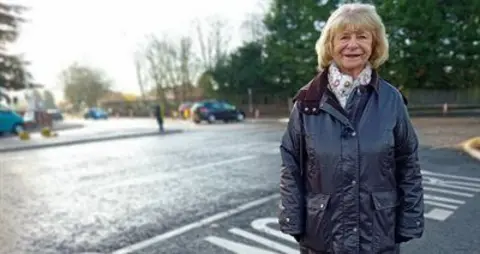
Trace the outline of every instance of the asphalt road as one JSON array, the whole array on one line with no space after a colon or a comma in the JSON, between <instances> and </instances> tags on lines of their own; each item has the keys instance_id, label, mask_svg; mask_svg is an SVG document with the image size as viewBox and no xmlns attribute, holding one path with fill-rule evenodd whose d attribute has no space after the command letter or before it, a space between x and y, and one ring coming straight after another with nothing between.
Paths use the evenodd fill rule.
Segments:
<instances>
[{"instance_id":1,"label":"asphalt road","mask_svg":"<svg viewBox=\"0 0 480 254\"><path fill-rule=\"evenodd\" d=\"M190 128L185 133L168 136L157 136L0 154L0 209L0 253L138 253L207 254L228 253L253 254L296 253L296 245L287 237L278 233L276 221L279 166L278 143L285 126L279 123L211 124ZM436 128L449 130L460 140L460 129L469 130L455 120L452 124L435 122L431 124L417 121L423 146L421 156L425 177L427 208L427 230L423 238L406 245L402 253L434 254L447 253L480 253L480 225L478 217L480 209L480 163L457 151L446 148L451 140L446 138L441 139L441 131L434 135Z\"/></svg>"}]
</instances>

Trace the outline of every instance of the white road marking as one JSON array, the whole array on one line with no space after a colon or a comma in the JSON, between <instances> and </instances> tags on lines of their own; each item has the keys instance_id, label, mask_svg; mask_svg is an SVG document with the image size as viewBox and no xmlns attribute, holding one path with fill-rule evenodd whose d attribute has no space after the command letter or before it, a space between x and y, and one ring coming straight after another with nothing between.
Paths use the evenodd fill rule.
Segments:
<instances>
[{"instance_id":1,"label":"white road marking","mask_svg":"<svg viewBox=\"0 0 480 254\"><path fill-rule=\"evenodd\" d=\"M283 233L279 230L273 229L269 227L268 228L268 224L278 224L278 218L270 217L272 218L263 218L257 219L251 222L251 226L256 230L276 237L293 243L297 243L295 239L291 236Z\"/></svg>"},{"instance_id":2,"label":"white road marking","mask_svg":"<svg viewBox=\"0 0 480 254\"><path fill-rule=\"evenodd\" d=\"M426 204L433 205L439 207L446 208L450 209L455 210L459 207L457 206L451 205L433 201L425 200L424 203Z\"/></svg>"},{"instance_id":3,"label":"white road marking","mask_svg":"<svg viewBox=\"0 0 480 254\"><path fill-rule=\"evenodd\" d=\"M427 200L437 201L444 202L452 203L457 204L463 204L467 203L465 201L448 198L443 197L439 196L432 195L426 194L424 194L424 199Z\"/></svg>"},{"instance_id":4,"label":"white road marking","mask_svg":"<svg viewBox=\"0 0 480 254\"><path fill-rule=\"evenodd\" d=\"M429 187L424 187L424 190L435 192L443 193L448 194L460 196L467 197L473 197L474 195L469 193L454 191L437 188Z\"/></svg>"},{"instance_id":5,"label":"white road marking","mask_svg":"<svg viewBox=\"0 0 480 254\"><path fill-rule=\"evenodd\" d=\"M142 175L138 177L129 178L123 181L118 181L111 184L99 186L96 190L102 190L121 187L132 185L137 185L149 183L158 181L172 176L167 172L158 172L153 174ZM213 167L221 165L234 163L237 162L249 160L257 158L257 156L250 155L246 156L230 159L209 163L183 169L177 169L180 171L184 170L189 171L193 171L201 169Z\"/></svg>"},{"instance_id":6,"label":"white road marking","mask_svg":"<svg viewBox=\"0 0 480 254\"><path fill-rule=\"evenodd\" d=\"M423 178L423 182L424 184L431 185L453 189L469 191L476 192L480 192L480 184L467 183L456 181L447 181L437 178L427 176ZM470 187L465 187L465 185L469 186ZM473 187L478 187L476 188Z\"/></svg>"},{"instance_id":7,"label":"white road marking","mask_svg":"<svg viewBox=\"0 0 480 254\"><path fill-rule=\"evenodd\" d=\"M243 237L247 239L251 240L264 245L272 249L274 249L286 254L298 254L299 250L290 247L276 242L268 239L264 237L259 236L244 230L237 228L233 228L229 230L229 232Z\"/></svg>"},{"instance_id":8,"label":"white road marking","mask_svg":"<svg viewBox=\"0 0 480 254\"><path fill-rule=\"evenodd\" d=\"M257 200L253 201L233 209L214 215L193 223L189 224L154 237L112 252L114 254L132 253L195 229L229 217L247 210L264 204L280 197L279 193ZM480 178L475 178L444 174L436 173L428 171L421 171L425 176L424 184L441 187L437 188L428 186L424 187L424 191L436 192L465 197L474 197L474 194L467 192L480 192L479 186ZM424 214L426 218L440 221L444 221L454 213L458 206L466 203L466 201L434 195L424 194L425 204L431 205L437 207ZM277 254L276 252L252 246L242 243L214 236L207 236L205 240L220 247L224 248L238 254ZM280 252L289 254L298 253L298 250L286 245L270 240L266 238L238 228L231 228L229 232L247 239L264 245ZM284 234L280 231L269 227L268 224L273 224L278 223L276 218L262 218L252 222L251 227L256 230L293 244L297 243L291 236ZM253 159L257 157L252 155L211 163L190 168L187 170L194 170L241 161ZM279 151L277 147L265 150L266 146L259 145L251 148L262 149L267 152ZM446 188L461 190L466 192L449 190ZM149 176L149 181L152 181L151 176ZM273 145L273 142L265 145ZM436 177L447 178L441 179Z\"/></svg>"},{"instance_id":9,"label":"white road marking","mask_svg":"<svg viewBox=\"0 0 480 254\"><path fill-rule=\"evenodd\" d=\"M442 177L454 179L463 180L467 181L480 182L480 178L470 177L461 176L448 174L438 173L430 171L424 170L420 171L423 175L432 176Z\"/></svg>"},{"instance_id":10,"label":"white road marking","mask_svg":"<svg viewBox=\"0 0 480 254\"><path fill-rule=\"evenodd\" d=\"M237 254L278 254L278 253L270 251L265 250L260 248L233 241L218 237L214 236L210 236L205 238L205 240L213 244Z\"/></svg>"},{"instance_id":11,"label":"white road marking","mask_svg":"<svg viewBox=\"0 0 480 254\"><path fill-rule=\"evenodd\" d=\"M449 217L462 205L466 203L466 201L440 196L428 194L430 192L442 193L448 196L459 196L469 198L474 197L476 193L480 192L480 182L478 182L479 178L461 176L455 175L436 173L428 171L421 171L424 175L423 184L425 185L424 190L428 193L424 195L424 203L434 207L430 211L425 213L425 218L440 221L444 221Z\"/></svg>"},{"instance_id":12,"label":"white road marking","mask_svg":"<svg viewBox=\"0 0 480 254\"><path fill-rule=\"evenodd\" d=\"M455 212L452 211L438 208L435 208L424 214L424 217L429 219L433 219L439 221L444 221Z\"/></svg>"},{"instance_id":13,"label":"white road marking","mask_svg":"<svg viewBox=\"0 0 480 254\"><path fill-rule=\"evenodd\" d=\"M163 241L168 239L182 234L189 231L209 224L216 221L223 219L250 209L259 206L268 202L275 199L277 199L281 196L278 194L274 194L245 204L244 204L236 208L216 214L198 221L167 232L163 234L154 237L112 252L112 254L116 254L131 253L145 248L151 245L156 244Z\"/></svg>"}]
</instances>

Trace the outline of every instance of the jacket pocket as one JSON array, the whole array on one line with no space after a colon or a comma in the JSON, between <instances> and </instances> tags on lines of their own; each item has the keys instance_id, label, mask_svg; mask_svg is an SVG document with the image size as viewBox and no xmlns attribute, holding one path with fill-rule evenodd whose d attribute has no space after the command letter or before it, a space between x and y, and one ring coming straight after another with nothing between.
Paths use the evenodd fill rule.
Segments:
<instances>
[{"instance_id":1,"label":"jacket pocket","mask_svg":"<svg viewBox=\"0 0 480 254\"><path fill-rule=\"evenodd\" d=\"M325 215L329 208L328 206L331 195L325 194L318 193L320 194L314 194L307 196L306 203L306 216L305 233L303 239L301 239L300 244L311 249L318 251L326 251L330 249L331 238L331 234L330 219Z\"/></svg>"},{"instance_id":2,"label":"jacket pocket","mask_svg":"<svg viewBox=\"0 0 480 254\"><path fill-rule=\"evenodd\" d=\"M396 250L395 239L396 215L396 207L398 206L397 199L397 195L395 191L385 191L381 192L372 192L372 200L374 208L373 217L372 233L373 239L373 253L392 253Z\"/></svg>"}]
</instances>

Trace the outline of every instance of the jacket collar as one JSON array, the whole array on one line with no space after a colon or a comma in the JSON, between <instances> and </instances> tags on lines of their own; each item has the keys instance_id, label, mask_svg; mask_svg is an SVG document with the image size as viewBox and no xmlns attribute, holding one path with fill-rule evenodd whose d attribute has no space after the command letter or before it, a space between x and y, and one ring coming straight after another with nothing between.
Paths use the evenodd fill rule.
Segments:
<instances>
[{"instance_id":1,"label":"jacket collar","mask_svg":"<svg viewBox=\"0 0 480 254\"><path fill-rule=\"evenodd\" d=\"M301 105L301 111L307 114L318 114L320 110L326 102L329 104L340 112L344 111L343 110L340 104L333 99L333 96L326 95L326 93L330 92L328 88L328 68L326 68L319 73L306 85L300 89L293 99L294 102L299 101ZM374 91L378 94L380 85L378 73L374 70L372 70L372 77L370 82L368 86L372 87Z\"/></svg>"}]
</instances>

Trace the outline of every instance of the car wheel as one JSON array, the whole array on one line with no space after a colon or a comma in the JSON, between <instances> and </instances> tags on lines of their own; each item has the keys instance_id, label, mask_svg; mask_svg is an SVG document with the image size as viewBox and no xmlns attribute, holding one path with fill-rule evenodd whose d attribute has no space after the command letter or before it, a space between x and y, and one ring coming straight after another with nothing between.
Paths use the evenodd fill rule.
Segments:
<instances>
[{"instance_id":1,"label":"car wheel","mask_svg":"<svg viewBox=\"0 0 480 254\"><path fill-rule=\"evenodd\" d=\"M12 133L18 135L25 130L24 129L24 128L22 124L15 124L12 128Z\"/></svg>"},{"instance_id":2,"label":"car wheel","mask_svg":"<svg viewBox=\"0 0 480 254\"><path fill-rule=\"evenodd\" d=\"M245 118L243 114L242 113L238 113L237 116L237 121L243 121Z\"/></svg>"},{"instance_id":3,"label":"car wheel","mask_svg":"<svg viewBox=\"0 0 480 254\"><path fill-rule=\"evenodd\" d=\"M215 116L213 115L209 115L208 118L208 122L211 123L215 122L216 120Z\"/></svg>"}]
</instances>

